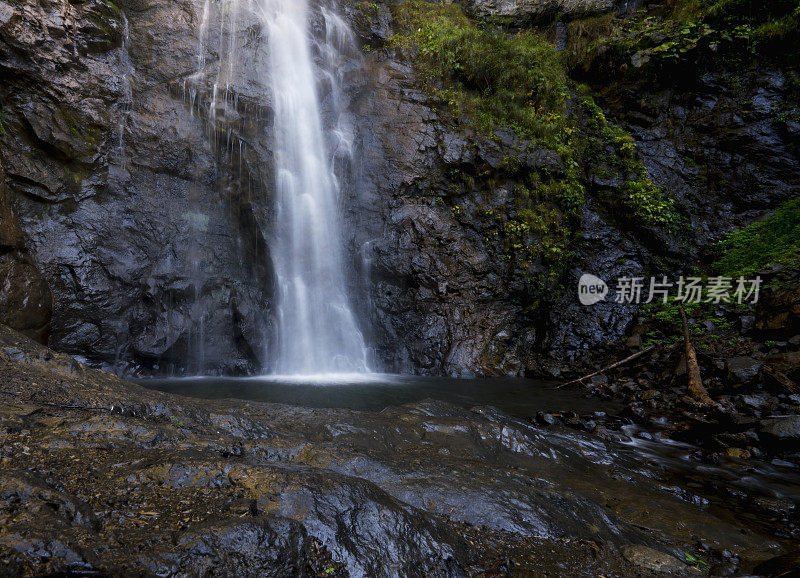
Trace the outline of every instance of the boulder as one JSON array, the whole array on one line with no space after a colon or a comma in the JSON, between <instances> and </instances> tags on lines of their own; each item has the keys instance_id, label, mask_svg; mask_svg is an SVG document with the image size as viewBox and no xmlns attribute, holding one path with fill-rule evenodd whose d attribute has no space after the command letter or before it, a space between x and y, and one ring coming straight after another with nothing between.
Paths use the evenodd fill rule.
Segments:
<instances>
[{"instance_id":1,"label":"boulder","mask_svg":"<svg viewBox=\"0 0 800 578\"><path fill-rule=\"evenodd\" d=\"M778 282L768 283L764 289L756 308L756 327L762 331L780 338L787 339L800 329L800 268L786 268L776 267L762 274L765 282L774 280Z\"/></svg>"},{"instance_id":2,"label":"boulder","mask_svg":"<svg viewBox=\"0 0 800 578\"><path fill-rule=\"evenodd\" d=\"M762 366L761 362L749 357L737 357L726 359L726 367L728 378L731 382L745 384L754 382L758 376Z\"/></svg>"},{"instance_id":3,"label":"boulder","mask_svg":"<svg viewBox=\"0 0 800 578\"><path fill-rule=\"evenodd\" d=\"M791 377L800 371L800 351L796 351L794 352L788 352L771 355L765 358L764 365L768 368L784 374Z\"/></svg>"},{"instance_id":4,"label":"boulder","mask_svg":"<svg viewBox=\"0 0 800 578\"><path fill-rule=\"evenodd\" d=\"M534 23L549 17L560 16L569 19L582 17L609 12L617 9L620 3L616 0L458 0L464 7L466 12L475 18L482 19L493 17L502 17L509 18L514 24L519 25Z\"/></svg>"},{"instance_id":5,"label":"boulder","mask_svg":"<svg viewBox=\"0 0 800 578\"><path fill-rule=\"evenodd\" d=\"M623 548L622 552L625 559L637 567L655 572L685 574L689 568L682 562L675 557L643 545L636 544L627 546Z\"/></svg>"},{"instance_id":6,"label":"boulder","mask_svg":"<svg viewBox=\"0 0 800 578\"><path fill-rule=\"evenodd\" d=\"M770 439L788 443L795 443L800 442L800 416L795 415L791 416L775 417L761 420L760 435Z\"/></svg>"}]
</instances>

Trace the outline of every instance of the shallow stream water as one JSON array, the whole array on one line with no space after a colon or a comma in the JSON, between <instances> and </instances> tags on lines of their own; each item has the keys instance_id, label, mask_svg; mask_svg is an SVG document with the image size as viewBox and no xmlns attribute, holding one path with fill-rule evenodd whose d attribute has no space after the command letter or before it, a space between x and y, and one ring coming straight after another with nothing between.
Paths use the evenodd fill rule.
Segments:
<instances>
[{"instance_id":1,"label":"shallow stream water","mask_svg":"<svg viewBox=\"0 0 800 578\"><path fill-rule=\"evenodd\" d=\"M586 398L581 391L569 388L558 388L556 383L522 379L469 379L371 374L342 374L314 376L274 376L241 378L219 377L198 377L174 379L150 379L139 382L146 387L175 394L212 399L232 398L315 408L335 408L377 412L394 407L430 399L446 402L467 409L479 406L492 406L530 428L538 412L554 413L571 412L590 417L597 412L601 424L603 414L613 415L621 407L611 402ZM711 465L698 459L699 448L672 440L661 434L664 428L629 425L603 436L611 449L606 457L595 455L596 460L607 461L656 481L662 490L749 531L753 531L786 540L800 503L800 472L782 465L753 460L743 462L732 459ZM590 434L560 426L540 428L555 445L566 442L596 449Z\"/></svg>"}]
</instances>

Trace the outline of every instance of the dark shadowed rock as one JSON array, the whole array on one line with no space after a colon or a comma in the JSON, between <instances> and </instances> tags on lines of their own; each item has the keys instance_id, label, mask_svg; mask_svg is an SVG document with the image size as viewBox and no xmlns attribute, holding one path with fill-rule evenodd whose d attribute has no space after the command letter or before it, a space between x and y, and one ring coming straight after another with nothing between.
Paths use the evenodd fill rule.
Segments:
<instances>
[{"instance_id":1,"label":"dark shadowed rock","mask_svg":"<svg viewBox=\"0 0 800 578\"><path fill-rule=\"evenodd\" d=\"M772 335L787 339L800 329L800 269L794 268L767 272L766 278L778 281L767 285L756 307L756 327Z\"/></svg>"},{"instance_id":2,"label":"dark shadowed rock","mask_svg":"<svg viewBox=\"0 0 800 578\"><path fill-rule=\"evenodd\" d=\"M728 373L728 378L734 382L746 384L755 381L759 374L761 368L763 363L750 357L735 357L726 360L726 369Z\"/></svg>"},{"instance_id":3,"label":"dark shadowed rock","mask_svg":"<svg viewBox=\"0 0 800 578\"><path fill-rule=\"evenodd\" d=\"M754 568L754 572L760 575L769 576L794 576L800 574L800 552L794 551L792 553L772 558L759 564Z\"/></svg>"},{"instance_id":4,"label":"dark shadowed rock","mask_svg":"<svg viewBox=\"0 0 800 578\"><path fill-rule=\"evenodd\" d=\"M0 65L4 72L4 91L15 96L4 103L6 130L0 150L8 192L26 238L25 247L31 255L17 258L18 265L0 264L15 291L4 300L20 313L6 322L42 326L45 315L18 308L25 295L30 294L27 308L49 305L52 290L51 344L121 371L183 372L207 369L241 373L260 367L270 296L268 257L253 203L243 198L242 189L257 188L261 177L251 177L246 169L261 144L253 138L248 149L236 145L237 160L219 153L234 148L218 140L208 128L200 105L193 111L186 94L177 89L195 72L197 7L191 2L162 3L134 2L117 5L97 0L78 4L18 2L9 7L11 16L0 25ZM193 105L206 97L200 86ZM43 277L35 276L33 262L39 264ZM240 106L251 105L243 94Z\"/></svg>"},{"instance_id":5,"label":"dark shadowed rock","mask_svg":"<svg viewBox=\"0 0 800 578\"><path fill-rule=\"evenodd\" d=\"M459 0L465 7L466 12L477 18L502 17L508 18L518 25L539 21L559 15L568 18L588 16L616 10L620 4L626 4L615 0Z\"/></svg>"},{"instance_id":6,"label":"dark shadowed rock","mask_svg":"<svg viewBox=\"0 0 800 578\"><path fill-rule=\"evenodd\" d=\"M49 287L33 257L27 249L25 237L11 202L11 196L6 186L2 160L0 158L0 319L7 325L43 343L47 341L52 313L52 297Z\"/></svg>"},{"instance_id":7,"label":"dark shadowed rock","mask_svg":"<svg viewBox=\"0 0 800 578\"><path fill-rule=\"evenodd\" d=\"M785 417L778 417L762 420L761 425L760 434L767 437L783 442L788 442L797 443L800 439L800 416L787 416Z\"/></svg>"}]
</instances>

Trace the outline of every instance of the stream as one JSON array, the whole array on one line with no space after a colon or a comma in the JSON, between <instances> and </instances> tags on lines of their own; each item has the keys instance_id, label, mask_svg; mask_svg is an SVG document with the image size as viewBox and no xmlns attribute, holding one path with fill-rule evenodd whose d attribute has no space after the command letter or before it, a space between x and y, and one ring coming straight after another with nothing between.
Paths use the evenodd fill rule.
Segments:
<instances>
[{"instance_id":1,"label":"stream","mask_svg":"<svg viewBox=\"0 0 800 578\"><path fill-rule=\"evenodd\" d=\"M800 500L800 472L787 465L750 460L746 463L731 459L713 465L700 461L698 447L670 439L663 434L669 424L649 427L630 425L602 427L605 417L614 415L622 407L613 402L587 398L575 389L557 387L558 383L536 380L504 378L471 379L381 374L342 374L313 376L203 377L139 380L140 385L164 392L207 399L231 398L312 408L345 409L372 412L388 411L395 407L435 400L466 409L492 406L523 427L549 432L548 439L591 447L586 441L599 436L613 448L613 453L595 456L596 461L610 463L645 476L658 483L661 490L733 524L741 525L743 533L753 531L782 540L788 538L784 525L791 524ZM601 424L594 436L559 425L548 427L532 426L539 412L557 416L573 412ZM777 522L778 512L789 512L790 521Z\"/></svg>"}]
</instances>

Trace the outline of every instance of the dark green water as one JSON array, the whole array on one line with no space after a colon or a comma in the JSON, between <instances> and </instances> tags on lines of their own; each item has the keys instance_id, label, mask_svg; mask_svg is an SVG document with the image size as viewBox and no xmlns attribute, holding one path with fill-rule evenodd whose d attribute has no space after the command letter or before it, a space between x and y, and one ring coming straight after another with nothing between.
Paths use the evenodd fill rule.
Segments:
<instances>
[{"instance_id":1,"label":"dark green water","mask_svg":"<svg viewBox=\"0 0 800 578\"><path fill-rule=\"evenodd\" d=\"M211 399L232 398L317 408L343 408L366 411L379 411L389 407L431 399L444 401L464 407L487 405L496 407L509 415L524 417L535 415L538 411L551 412L571 410L580 413L611 410L615 406L593 399L583 399L573 390L557 389L554 383L534 380L506 378L467 379L379 374L345 374L333 376L273 376L238 378L224 377L200 377L140 380L140 384L153 389L178 394Z\"/></svg>"}]
</instances>

